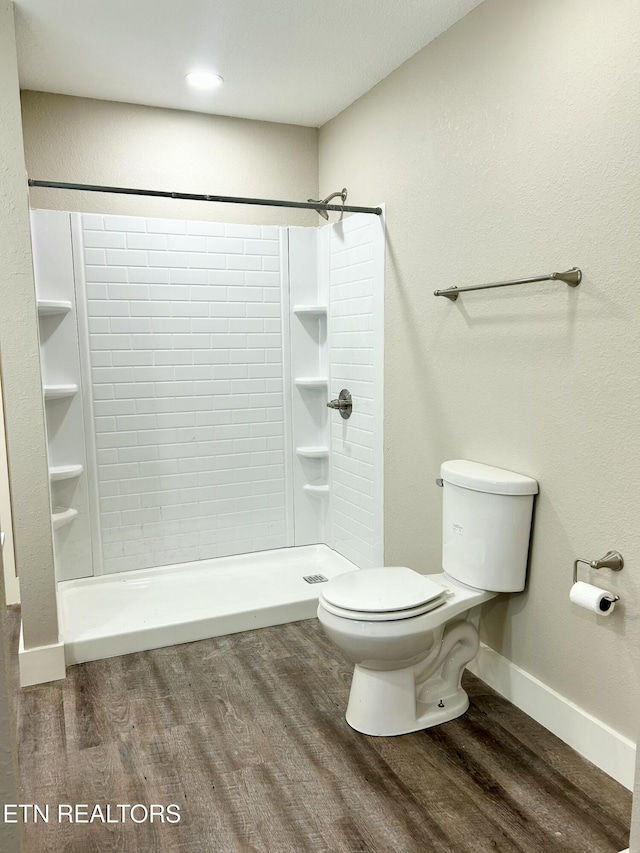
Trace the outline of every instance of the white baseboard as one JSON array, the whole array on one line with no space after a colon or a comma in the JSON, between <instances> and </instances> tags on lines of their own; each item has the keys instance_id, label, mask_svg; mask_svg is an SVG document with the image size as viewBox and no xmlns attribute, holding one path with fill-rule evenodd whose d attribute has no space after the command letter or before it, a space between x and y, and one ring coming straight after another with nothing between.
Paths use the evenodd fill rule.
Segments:
<instances>
[{"instance_id":1,"label":"white baseboard","mask_svg":"<svg viewBox=\"0 0 640 853\"><path fill-rule=\"evenodd\" d=\"M628 789L633 790L634 785L636 744L623 736L490 648L482 644L478 655L468 667L471 672L594 764Z\"/></svg>"},{"instance_id":2,"label":"white baseboard","mask_svg":"<svg viewBox=\"0 0 640 853\"><path fill-rule=\"evenodd\" d=\"M60 640L54 644L25 649L24 645L22 625L21 624L18 656L19 662L20 686L24 687L66 678L64 643Z\"/></svg>"}]
</instances>

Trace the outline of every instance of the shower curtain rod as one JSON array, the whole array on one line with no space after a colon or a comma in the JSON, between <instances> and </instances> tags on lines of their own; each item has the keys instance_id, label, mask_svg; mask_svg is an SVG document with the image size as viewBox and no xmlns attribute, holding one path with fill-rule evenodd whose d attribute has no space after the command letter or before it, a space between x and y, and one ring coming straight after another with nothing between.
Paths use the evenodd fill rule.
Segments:
<instances>
[{"instance_id":1,"label":"shower curtain rod","mask_svg":"<svg viewBox=\"0 0 640 853\"><path fill-rule=\"evenodd\" d=\"M360 206L332 204L321 202L300 202L268 199L186 193L93 185L28 179L28 186L33 187L38 187L95 192L156 197L200 201L268 206L329 211L372 214L380 216L383 212L380 207L366 207Z\"/></svg>"}]
</instances>

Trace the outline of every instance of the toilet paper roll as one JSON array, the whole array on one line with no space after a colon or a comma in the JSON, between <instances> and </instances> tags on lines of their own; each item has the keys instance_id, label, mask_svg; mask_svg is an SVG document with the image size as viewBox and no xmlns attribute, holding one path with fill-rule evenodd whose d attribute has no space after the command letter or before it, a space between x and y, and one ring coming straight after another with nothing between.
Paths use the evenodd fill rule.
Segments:
<instances>
[{"instance_id":1,"label":"toilet paper roll","mask_svg":"<svg viewBox=\"0 0 640 853\"><path fill-rule=\"evenodd\" d=\"M603 616L611 614L615 607L615 602L611 600L614 597L612 593L590 584L578 580L571 588L570 593L570 601L575 604L589 611Z\"/></svg>"}]
</instances>

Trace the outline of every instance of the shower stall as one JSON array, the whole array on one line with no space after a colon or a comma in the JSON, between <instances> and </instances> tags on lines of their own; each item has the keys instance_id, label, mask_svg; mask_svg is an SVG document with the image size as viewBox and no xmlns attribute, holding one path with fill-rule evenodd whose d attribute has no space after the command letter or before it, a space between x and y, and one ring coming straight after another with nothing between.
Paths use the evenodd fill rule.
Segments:
<instances>
[{"instance_id":1,"label":"shower stall","mask_svg":"<svg viewBox=\"0 0 640 853\"><path fill-rule=\"evenodd\" d=\"M358 214L319 228L281 227L33 210L32 231L52 501L52 518L59 616L68 664L315 616L318 583L344 571L383 564L383 484L382 447L384 226L382 217ZM352 415L326 405L344 390L352 394Z\"/></svg>"}]
</instances>

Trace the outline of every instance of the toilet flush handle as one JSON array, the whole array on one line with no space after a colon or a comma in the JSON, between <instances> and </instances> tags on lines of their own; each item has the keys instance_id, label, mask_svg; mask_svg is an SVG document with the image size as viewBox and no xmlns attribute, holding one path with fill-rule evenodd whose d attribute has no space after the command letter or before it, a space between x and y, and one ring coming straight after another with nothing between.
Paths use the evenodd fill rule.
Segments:
<instances>
[{"instance_id":1,"label":"toilet flush handle","mask_svg":"<svg viewBox=\"0 0 640 853\"><path fill-rule=\"evenodd\" d=\"M442 478L437 478L435 479L435 483L438 487L442 488L444 484L444 482Z\"/></svg>"}]
</instances>

